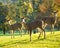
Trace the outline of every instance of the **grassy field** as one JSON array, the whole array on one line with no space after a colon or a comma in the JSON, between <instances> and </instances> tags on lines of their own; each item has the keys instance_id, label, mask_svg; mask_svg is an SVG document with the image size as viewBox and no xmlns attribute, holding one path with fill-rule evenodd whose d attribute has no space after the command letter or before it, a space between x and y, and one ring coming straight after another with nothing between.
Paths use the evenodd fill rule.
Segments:
<instances>
[{"instance_id":1,"label":"grassy field","mask_svg":"<svg viewBox=\"0 0 60 48\"><path fill-rule=\"evenodd\" d=\"M32 41L30 43L29 39L29 35L23 35L22 37L20 36L15 36L15 38L11 39L11 36L0 36L0 48L60 48L60 31L55 31L55 34L50 35L52 34L50 32L46 32L46 39L43 39L43 38L42 34L39 40L37 38L39 33L33 34L32 35Z\"/></svg>"}]
</instances>

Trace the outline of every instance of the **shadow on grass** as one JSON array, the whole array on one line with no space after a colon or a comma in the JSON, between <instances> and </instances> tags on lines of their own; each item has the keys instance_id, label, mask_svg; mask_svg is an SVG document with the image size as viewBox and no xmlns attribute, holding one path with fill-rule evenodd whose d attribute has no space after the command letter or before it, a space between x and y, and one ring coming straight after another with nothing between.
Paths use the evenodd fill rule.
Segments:
<instances>
[{"instance_id":1,"label":"shadow on grass","mask_svg":"<svg viewBox=\"0 0 60 48\"><path fill-rule=\"evenodd\" d=\"M31 41L27 41L27 39L23 40L19 40L21 41L15 40L15 43L14 41L10 41L3 44L0 44L0 48L1 47L12 45L17 43L18 44L26 44L30 42Z\"/></svg>"},{"instance_id":2,"label":"shadow on grass","mask_svg":"<svg viewBox=\"0 0 60 48\"><path fill-rule=\"evenodd\" d=\"M29 39L19 40L15 40L3 43L4 44L0 44L0 48L1 47L12 45L17 43L18 44L26 44L33 43L38 41L42 41L46 39L42 38L41 39L37 39L30 41Z\"/></svg>"},{"instance_id":3,"label":"shadow on grass","mask_svg":"<svg viewBox=\"0 0 60 48\"><path fill-rule=\"evenodd\" d=\"M46 40L43 38L39 38L41 39L36 39L31 41L31 43L34 43L38 41L38 42Z\"/></svg>"}]
</instances>

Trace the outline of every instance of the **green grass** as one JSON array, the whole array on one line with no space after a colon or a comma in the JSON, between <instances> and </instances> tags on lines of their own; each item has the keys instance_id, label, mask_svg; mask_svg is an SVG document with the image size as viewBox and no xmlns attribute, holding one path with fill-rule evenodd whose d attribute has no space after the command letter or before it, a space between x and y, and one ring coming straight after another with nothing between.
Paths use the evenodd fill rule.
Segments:
<instances>
[{"instance_id":1,"label":"green grass","mask_svg":"<svg viewBox=\"0 0 60 48\"><path fill-rule=\"evenodd\" d=\"M40 33L34 34L32 34L32 41L30 43L29 39L29 35L23 35L22 37L18 35L19 36L15 36L15 38L11 39L11 36L0 36L0 48L60 48L60 31L55 31L55 34L50 35L52 34L50 32L46 32L46 39L43 38L43 36L42 34L39 40L36 38L38 38L38 34Z\"/></svg>"}]
</instances>

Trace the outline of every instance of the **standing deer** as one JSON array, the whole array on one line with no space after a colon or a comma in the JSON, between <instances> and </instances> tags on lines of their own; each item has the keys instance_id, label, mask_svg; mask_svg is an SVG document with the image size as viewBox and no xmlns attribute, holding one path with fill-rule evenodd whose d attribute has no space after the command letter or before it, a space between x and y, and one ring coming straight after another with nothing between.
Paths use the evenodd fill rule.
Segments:
<instances>
[{"instance_id":1,"label":"standing deer","mask_svg":"<svg viewBox=\"0 0 60 48\"><path fill-rule=\"evenodd\" d=\"M13 35L14 38L14 32L15 30L19 30L19 33L21 31L21 27L22 27L21 23L16 23L12 25L9 25L10 32L11 34L11 39ZM21 35L22 35L22 34L21 33Z\"/></svg>"},{"instance_id":2,"label":"standing deer","mask_svg":"<svg viewBox=\"0 0 60 48\"><path fill-rule=\"evenodd\" d=\"M56 12L57 14L57 11L53 13L55 15L53 16L46 16L42 18L42 19L44 23L44 30L46 26L49 25L50 25L51 29L51 35L52 33L52 32L56 23L57 19ZM54 32L53 31L53 33L54 33Z\"/></svg>"},{"instance_id":3,"label":"standing deer","mask_svg":"<svg viewBox=\"0 0 60 48\"><path fill-rule=\"evenodd\" d=\"M34 20L29 23L25 23L27 22L21 23L24 25L25 29L29 31L30 37L30 42L31 40L32 30L37 29L35 28L40 28L44 33L44 39L45 37L45 31L42 27L42 21L36 20ZM38 40L41 34L41 31L38 37Z\"/></svg>"},{"instance_id":4,"label":"standing deer","mask_svg":"<svg viewBox=\"0 0 60 48\"><path fill-rule=\"evenodd\" d=\"M23 24L19 23L12 24L11 20L12 22L11 18L8 22L10 24L7 24L7 28L9 29L11 34L11 38L15 37L14 36L14 32L15 30L19 30L20 33L22 25Z\"/></svg>"}]
</instances>

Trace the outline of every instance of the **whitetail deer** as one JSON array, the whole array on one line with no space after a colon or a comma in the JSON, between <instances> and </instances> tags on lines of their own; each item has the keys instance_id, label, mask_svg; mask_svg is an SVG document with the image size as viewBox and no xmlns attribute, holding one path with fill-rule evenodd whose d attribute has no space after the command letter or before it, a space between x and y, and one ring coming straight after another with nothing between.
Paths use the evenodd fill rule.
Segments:
<instances>
[{"instance_id":1,"label":"whitetail deer","mask_svg":"<svg viewBox=\"0 0 60 48\"><path fill-rule=\"evenodd\" d=\"M42 21L36 20L34 20L29 23L24 22L23 24L26 30L28 30L30 35L30 40L31 42L31 38L32 30L33 30L37 28L40 28L44 33L44 39L45 37L45 31L42 27ZM38 37L38 40L41 34L41 31Z\"/></svg>"},{"instance_id":2,"label":"whitetail deer","mask_svg":"<svg viewBox=\"0 0 60 48\"><path fill-rule=\"evenodd\" d=\"M19 23L11 24L11 20L8 20L9 25L8 23L7 26L8 30L9 29L11 34L11 38L15 37L14 36L14 32L15 30L19 30L20 33L22 25L23 24ZM22 34L21 33L21 35L22 35Z\"/></svg>"},{"instance_id":3,"label":"whitetail deer","mask_svg":"<svg viewBox=\"0 0 60 48\"><path fill-rule=\"evenodd\" d=\"M12 25L9 25L10 32L11 34L11 38L13 36L14 38L14 32L15 30L19 30L19 33L21 31L21 27L22 27L21 23L16 23ZM21 33L21 35L22 35L22 34Z\"/></svg>"},{"instance_id":4,"label":"whitetail deer","mask_svg":"<svg viewBox=\"0 0 60 48\"><path fill-rule=\"evenodd\" d=\"M46 26L49 25L50 25L51 29L51 35L52 33L52 32L56 23L57 19L56 13L58 12L54 12L54 14L53 12L54 16L46 16L42 18L42 19L44 23L44 30ZM54 33L54 32L53 31L53 33Z\"/></svg>"}]
</instances>

